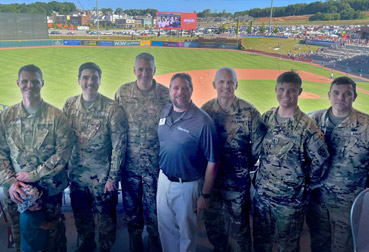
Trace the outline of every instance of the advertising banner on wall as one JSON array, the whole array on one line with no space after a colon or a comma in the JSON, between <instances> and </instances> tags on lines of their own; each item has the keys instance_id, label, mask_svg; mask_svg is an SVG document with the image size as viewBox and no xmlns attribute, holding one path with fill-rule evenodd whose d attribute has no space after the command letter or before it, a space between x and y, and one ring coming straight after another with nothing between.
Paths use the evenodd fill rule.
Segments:
<instances>
[{"instance_id":1,"label":"advertising banner on wall","mask_svg":"<svg viewBox=\"0 0 369 252\"><path fill-rule=\"evenodd\" d=\"M139 45L144 46L150 46L151 45L151 41L149 40L145 40L141 41L141 44Z\"/></svg>"},{"instance_id":2,"label":"advertising banner on wall","mask_svg":"<svg viewBox=\"0 0 369 252\"><path fill-rule=\"evenodd\" d=\"M52 40L52 45L58 46L63 45L63 40Z\"/></svg>"},{"instance_id":3,"label":"advertising banner on wall","mask_svg":"<svg viewBox=\"0 0 369 252\"><path fill-rule=\"evenodd\" d=\"M163 46L163 42L161 41L152 41L151 45L154 46Z\"/></svg>"},{"instance_id":4,"label":"advertising banner on wall","mask_svg":"<svg viewBox=\"0 0 369 252\"><path fill-rule=\"evenodd\" d=\"M117 46L140 46L141 42L139 41L114 41L114 45Z\"/></svg>"},{"instance_id":5,"label":"advertising banner on wall","mask_svg":"<svg viewBox=\"0 0 369 252\"><path fill-rule=\"evenodd\" d=\"M64 40L64 45L81 45L81 41L79 40Z\"/></svg>"},{"instance_id":6,"label":"advertising banner on wall","mask_svg":"<svg viewBox=\"0 0 369 252\"><path fill-rule=\"evenodd\" d=\"M99 41L99 46L114 46L114 42L112 41Z\"/></svg>"},{"instance_id":7,"label":"advertising banner on wall","mask_svg":"<svg viewBox=\"0 0 369 252\"><path fill-rule=\"evenodd\" d=\"M192 30L196 29L197 21L197 14L195 13L190 13L168 12L157 12L156 15L156 28L159 29L175 29Z\"/></svg>"},{"instance_id":8,"label":"advertising banner on wall","mask_svg":"<svg viewBox=\"0 0 369 252\"><path fill-rule=\"evenodd\" d=\"M166 47L179 47L179 42L163 42L163 46Z\"/></svg>"}]
</instances>

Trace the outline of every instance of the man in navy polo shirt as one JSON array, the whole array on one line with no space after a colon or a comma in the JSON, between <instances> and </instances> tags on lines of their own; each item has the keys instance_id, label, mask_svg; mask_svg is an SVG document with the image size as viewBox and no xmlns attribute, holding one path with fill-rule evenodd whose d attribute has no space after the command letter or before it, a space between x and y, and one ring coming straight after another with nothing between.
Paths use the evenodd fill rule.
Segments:
<instances>
[{"instance_id":1,"label":"man in navy polo shirt","mask_svg":"<svg viewBox=\"0 0 369 252\"><path fill-rule=\"evenodd\" d=\"M197 242L198 214L209 206L209 197L217 172L219 156L219 149L214 122L207 114L192 103L191 98L193 87L191 76L184 73L177 73L170 80L170 98L172 103L165 106L161 113L158 130L160 145L160 170L157 195L157 210L159 230L163 251L195 251Z\"/></svg>"}]
</instances>

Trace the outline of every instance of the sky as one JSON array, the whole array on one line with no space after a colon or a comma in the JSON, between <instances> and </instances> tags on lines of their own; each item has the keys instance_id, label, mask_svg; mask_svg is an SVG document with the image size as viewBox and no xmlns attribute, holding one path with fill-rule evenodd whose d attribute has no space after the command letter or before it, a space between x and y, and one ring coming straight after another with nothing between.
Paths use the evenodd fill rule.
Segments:
<instances>
[{"instance_id":1,"label":"sky","mask_svg":"<svg viewBox=\"0 0 369 252\"><path fill-rule=\"evenodd\" d=\"M119 7L123 9L145 9L149 8L156 9L159 11L170 12L191 12L195 11L200 12L205 9L209 9L213 12L220 12L224 10L231 13L247 10L254 8L263 8L271 6L271 0L98 0L98 8L111 8L114 10ZM54 0L58 2L73 2L77 8L88 10L95 8L96 4L96 0ZM317 1L326 1L324 0L273 0L273 6L276 7L299 3L309 3ZM39 0L0 0L0 4L21 3L25 3L27 4L37 2L49 2L51 1Z\"/></svg>"}]
</instances>

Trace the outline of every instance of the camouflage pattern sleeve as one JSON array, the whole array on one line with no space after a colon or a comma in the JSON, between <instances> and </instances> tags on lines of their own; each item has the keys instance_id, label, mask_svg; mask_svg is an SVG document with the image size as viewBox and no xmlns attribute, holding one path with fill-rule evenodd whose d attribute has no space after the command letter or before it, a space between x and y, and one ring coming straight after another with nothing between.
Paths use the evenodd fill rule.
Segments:
<instances>
[{"instance_id":1,"label":"camouflage pattern sleeve","mask_svg":"<svg viewBox=\"0 0 369 252\"><path fill-rule=\"evenodd\" d=\"M34 171L29 172L30 178L30 182L34 182L38 181L45 176L54 176L61 172L65 167L70 157L73 145L75 140L75 136L67 119L64 114L60 114L60 116L56 117L55 128L55 133L56 137L55 142L55 153L48 158L43 164L38 166Z\"/></svg>"},{"instance_id":2,"label":"camouflage pattern sleeve","mask_svg":"<svg viewBox=\"0 0 369 252\"><path fill-rule=\"evenodd\" d=\"M252 165L254 165L257 161L258 160L262 144L263 139L267 131L266 125L264 123L259 112L256 109L251 123L251 131L252 157Z\"/></svg>"},{"instance_id":3,"label":"camouflage pattern sleeve","mask_svg":"<svg viewBox=\"0 0 369 252\"><path fill-rule=\"evenodd\" d=\"M120 95L119 96L120 87L116 93L115 93L114 97L114 101L115 101L119 104L121 104Z\"/></svg>"},{"instance_id":4,"label":"camouflage pattern sleeve","mask_svg":"<svg viewBox=\"0 0 369 252\"><path fill-rule=\"evenodd\" d=\"M318 127L314 122L312 126L313 130L308 137L306 143L305 148L306 146L306 152L310 160L311 160L310 165L310 175L309 173L310 181L310 189L313 189L319 186L322 179L326 172L327 172L328 168L327 162L329 155L328 149L325 143L323 134Z\"/></svg>"},{"instance_id":5,"label":"camouflage pattern sleeve","mask_svg":"<svg viewBox=\"0 0 369 252\"><path fill-rule=\"evenodd\" d=\"M64 105L62 109L62 111L66 116L69 120L69 100L68 98Z\"/></svg>"},{"instance_id":6,"label":"camouflage pattern sleeve","mask_svg":"<svg viewBox=\"0 0 369 252\"><path fill-rule=\"evenodd\" d=\"M113 105L110 121L111 140L112 146L112 153L110 169L109 174L109 179L114 183L118 183L119 179L120 168L125 162L126 153L127 139L128 124L126 115L123 109L117 104L114 107Z\"/></svg>"},{"instance_id":7,"label":"camouflage pattern sleeve","mask_svg":"<svg viewBox=\"0 0 369 252\"><path fill-rule=\"evenodd\" d=\"M15 183L17 181L15 177L15 172L11 165L10 156L10 150L6 141L3 119L1 117L0 122L0 185L1 185L7 189L9 188L11 184Z\"/></svg>"}]
</instances>

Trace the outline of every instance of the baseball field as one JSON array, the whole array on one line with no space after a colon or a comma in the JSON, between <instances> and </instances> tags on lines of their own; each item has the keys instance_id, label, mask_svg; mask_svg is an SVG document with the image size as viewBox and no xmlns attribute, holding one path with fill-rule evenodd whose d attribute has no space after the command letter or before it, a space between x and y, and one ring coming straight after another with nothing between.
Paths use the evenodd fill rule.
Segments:
<instances>
[{"instance_id":1,"label":"baseball field","mask_svg":"<svg viewBox=\"0 0 369 252\"><path fill-rule=\"evenodd\" d=\"M16 83L18 69L25 64L34 64L40 67L43 71L45 83L42 94L46 101L60 108L64 105L66 98L81 93L77 80L78 68L82 63L89 61L97 63L102 69L102 84L100 88L101 93L112 98L120 85L127 82L135 80L133 69L135 56L141 52L148 52L154 55L157 69L155 79L168 86L170 77L176 72L187 72L193 77L194 85L193 101L200 106L206 101L215 97L216 93L212 86L212 82L216 69L227 66L235 69L239 80L239 84L236 93L238 97L245 99L253 104L262 112L278 105L274 93L275 80L280 73L293 69L299 73L303 80L303 93L300 97L299 104L301 109L306 112L328 107L329 103L327 96L330 80L330 70L311 65L293 61L250 54L241 51L223 50L171 48L143 47L115 48L91 47L51 47L47 48L12 49L0 50L0 74L1 78L0 93L0 104L11 105L20 101L21 96ZM358 97L353 107L369 113L369 82L357 81L358 87ZM335 72L334 76L337 77L344 74Z\"/></svg>"}]
</instances>

